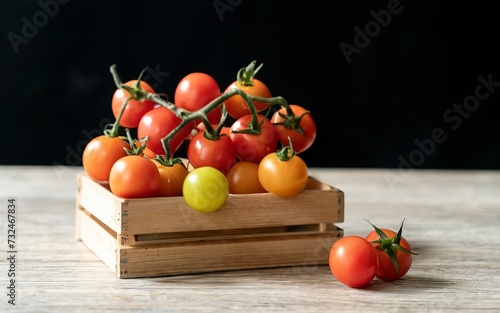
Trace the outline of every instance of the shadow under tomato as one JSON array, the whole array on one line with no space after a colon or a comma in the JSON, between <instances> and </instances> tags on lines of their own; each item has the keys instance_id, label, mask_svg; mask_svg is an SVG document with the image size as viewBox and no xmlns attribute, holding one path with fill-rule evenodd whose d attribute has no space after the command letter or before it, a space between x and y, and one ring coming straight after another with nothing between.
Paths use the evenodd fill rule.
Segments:
<instances>
[{"instance_id":1,"label":"shadow under tomato","mask_svg":"<svg viewBox=\"0 0 500 313\"><path fill-rule=\"evenodd\" d=\"M403 277L397 280L391 281L387 281L380 279L376 278L366 286L360 289L379 291L395 291L400 292L404 290L408 290L431 289L443 289L456 284L456 282L451 281L434 277L418 276L413 276L408 274Z\"/></svg>"}]
</instances>

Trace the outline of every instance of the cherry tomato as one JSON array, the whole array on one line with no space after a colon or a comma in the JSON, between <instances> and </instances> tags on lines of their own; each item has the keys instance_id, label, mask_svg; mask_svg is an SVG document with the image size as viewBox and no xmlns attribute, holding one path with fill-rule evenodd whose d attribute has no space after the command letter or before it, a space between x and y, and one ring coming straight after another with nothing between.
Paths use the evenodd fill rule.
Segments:
<instances>
[{"instance_id":1,"label":"cherry tomato","mask_svg":"<svg viewBox=\"0 0 500 313\"><path fill-rule=\"evenodd\" d=\"M206 213L214 212L222 207L226 201L228 196L228 182L224 174L215 168L208 166L204 166L192 170L187 176L183 184L183 196L188 206L198 211Z\"/></svg>"},{"instance_id":2,"label":"cherry tomato","mask_svg":"<svg viewBox=\"0 0 500 313\"><path fill-rule=\"evenodd\" d=\"M230 137L226 135L222 135L215 139L211 139L207 138L204 131L194 136L192 140L189 143L187 150L187 157L194 168L198 168L204 166L210 166L215 168L224 173L227 173L232 166L236 163L237 159L234 145Z\"/></svg>"},{"instance_id":3,"label":"cherry tomato","mask_svg":"<svg viewBox=\"0 0 500 313\"><path fill-rule=\"evenodd\" d=\"M171 166L163 165L156 160L152 160L157 167L160 174L161 181L159 189L158 196L163 197L178 196L182 196L182 188L184 180L188 173L186 166L182 163L176 163Z\"/></svg>"},{"instance_id":4,"label":"cherry tomato","mask_svg":"<svg viewBox=\"0 0 500 313\"><path fill-rule=\"evenodd\" d=\"M260 161L258 172L258 178L264 189L273 194L280 196L293 196L303 191L307 184L308 180L308 168L304 161L297 155L293 155L287 160L280 159L280 153L270 153Z\"/></svg>"},{"instance_id":5,"label":"cherry tomato","mask_svg":"<svg viewBox=\"0 0 500 313\"><path fill-rule=\"evenodd\" d=\"M176 106L193 112L202 108L221 94L219 86L215 79L206 73L196 72L187 75L181 79L176 88L174 96L174 102ZM216 108L207 115L211 124L218 124L221 118L221 112L220 108Z\"/></svg>"},{"instance_id":6,"label":"cherry tomato","mask_svg":"<svg viewBox=\"0 0 500 313\"><path fill-rule=\"evenodd\" d=\"M144 198L157 196L161 182L159 170L155 164L145 157L137 155L128 155L117 160L110 171L109 185L112 193L119 197L126 198Z\"/></svg>"},{"instance_id":7,"label":"cherry tomato","mask_svg":"<svg viewBox=\"0 0 500 313\"><path fill-rule=\"evenodd\" d=\"M237 131L245 130L249 128L249 124L251 123L252 115L248 114L240 118L233 123L231 127L230 137L234 144L238 158L243 161L258 163L269 153L276 151L278 140L278 136L276 131L270 121L262 115L258 114L258 121L259 123L263 122L260 129L260 133L256 134L238 133Z\"/></svg>"},{"instance_id":8,"label":"cherry tomato","mask_svg":"<svg viewBox=\"0 0 500 313\"><path fill-rule=\"evenodd\" d=\"M271 94L269 90L265 84L261 81L257 79L253 78L251 82L251 85L247 85L242 82L236 81L227 87L226 92L230 90L235 88L239 89L243 91L249 95L262 97L266 98L270 98ZM239 95L234 95L223 102L229 115L236 119L241 117L252 113L245 100ZM257 111L260 112L267 108L269 105L263 102L253 101L253 103Z\"/></svg>"},{"instance_id":9,"label":"cherry tomato","mask_svg":"<svg viewBox=\"0 0 500 313\"><path fill-rule=\"evenodd\" d=\"M398 273L396 274L395 267L387 253L381 248L380 244L373 243L378 256L379 263L377 271L377 277L384 280L391 281L401 278L409 271L412 263L412 254L392 249L395 254L398 266ZM365 238L365 239L370 242L379 240L379 236L375 230L369 233ZM399 244L401 246L411 252L411 246L407 240L401 236ZM395 238L397 234L395 231L382 228L383 233L389 238Z\"/></svg>"},{"instance_id":10,"label":"cherry tomato","mask_svg":"<svg viewBox=\"0 0 500 313\"><path fill-rule=\"evenodd\" d=\"M271 122L274 126L278 134L280 142L284 145L288 145L288 137L290 137L293 144L294 149L297 154L307 150L313 143L316 137L317 131L315 123L310 113L309 114L305 108L291 103L290 107L296 117L301 117L299 122L304 134L299 133L298 130L287 128L288 123L280 114L286 115L285 107L275 112L271 118ZM284 124L276 124L278 123L286 123Z\"/></svg>"},{"instance_id":11,"label":"cherry tomato","mask_svg":"<svg viewBox=\"0 0 500 313\"><path fill-rule=\"evenodd\" d=\"M127 104L119 122L120 125L127 128L135 128L138 126L139 122L143 115L154 108L156 104L154 101L148 100L139 100L131 99ZM130 95L128 91L118 88L114 93L112 97L112 109L114 117L117 118L123 104ZM152 87L147 83L143 81L140 81L140 87L145 91L151 93L155 93ZM136 84L137 80L132 80L125 83L125 85L132 87Z\"/></svg>"},{"instance_id":12,"label":"cherry tomato","mask_svg":"<svg viewBox=\"0 0 500 313\"><path fill-rule=\"evenodd\" d=\"M161 155L166 155L161 141L166 136L181 123L181 119L175 115L172 111L165 107L159 106L148 112L141 118L137 130L137 136L140 138L149 137L146 143L146 147L156 154ZM170 153L172 156L182 143L186 137L190 134L192 128L189 123L179 131L169 142Z\"/></svg>"},{"instance_id":13,"label":"cherry tomato","mask_svg":"<svg viewBox=\"0 0 500 313\"><path fill-rule=\"evenodd\" d=\"M329 266L332 273L338 281L350 287L357 288L365 286L373 280L377 271L377 262L378 264L377 254L373 246L363 238L358 236L346 236L337 240L333 245L330 251L329 258Z\"/></svg>"},{"instance_id":14,"label":"cherry tomato","mask_svg":"<svg viewBox=\"0 0 500 313\"><path fill-rule=\"evenodd\" d=\"M262 186L258 178L258 171L259 165L252 162L240 161L232 166L226 176L228 180L229 186L229 193L236 194L264 193L267 192Z\"/></svg>"},{"instance_id":15,"label":"cherry tomato","mask_svg":"<svg viewBox=\"0 0 500 313\"><path fill-rule=\"evenodd\" d=\"M92 139L86 146L83 152L82 159L82 164L87 175L95 180L104 182L108 181L111 169L114 163L119 159L127 155L127 152L123 149L130 149L130 145L124 140L118 137L110 137L105 135L101 135Z\"/></svg>"}]
</instances>

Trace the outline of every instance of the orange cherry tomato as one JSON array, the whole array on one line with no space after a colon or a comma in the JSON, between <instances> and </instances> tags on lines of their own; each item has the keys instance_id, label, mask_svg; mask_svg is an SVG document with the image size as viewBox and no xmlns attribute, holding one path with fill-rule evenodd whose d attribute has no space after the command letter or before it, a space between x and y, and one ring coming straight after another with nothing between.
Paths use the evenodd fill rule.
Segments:
<instances>
[{"instance_id":1,"label":"orange cherry tomato","mask_svg":"<svg viewBox=\"0 0 500 313\"><path fill-rule=\"evenodd\" d=\"M229 193L236 194L264 193L268 192L261 186L258 176L258 169L259 165L253 162L241 161L232 166L226 176L229 184Z\"/></svg>"},{"instance_id":2,"label":"orange cherry tomato","mask_svg":"<svg viewBox=\"0 0 500 313\"><path fill-rule=\"evenodd\" d=\"M110 137L105 135L101 135L92 139L86 146L83 152L82 159L82 164L87 175L92 179L103 182L107 182L109 179L110 172L113 165L117 160L127 155L127 153L123 148L130 149L130 145L124 140L118 137Z\"/></svg>"},{"instance_id":3,"label":"orange cherry tomato","mask_svg":"<svg viewBox=\"0 0 500 313\"><path fill-rule=\"evenodd\" d=\"M303 191L307 184L308 180L308 168L304 161L297 155L293 155L287 160L281 160L279 154L283 152L283 149L281 152L271 153L264 157L259 164L258 173L259 180L265 190L279 196L293 196Z\"/></svg>"},{"instance_id":4,"label":"orange cherry tomato","mask_svg":"<svg viewBox=\"0 0 500 313\"><path fill-rule=\"evenodd\" d=\"M177 163L171 166L160 164L157 160L152 160L157 167L159 171L161 180L158 196L164 197L177 196L182 196L183 183L188 173L186 166L182 163Z\"/></svg>"},{"instance_id":5,"label":"orange cherry tomato","mask_svg":"<svg viewBox=\"0 0 500 313\"><path fill-rule=\"evenodd\" d=\"M265 84L261 81L253 77L251 85L244 85L242 82L236 81L227 87L226 92L234 88L237 88L252 96L257 96L266 98L270 98L271 94L269 90ZM227 111L229 115L236 119L246 115L251 114L250 108L244 99L239 95L234 95L227 99L224 103ZM267 108L269 105L263 102L253 101L253 103L258 113Z\"/></svg>"},{"instance_id":6,"label":"orange cherry tomato","mask_svg":"<svg viewBox=\"0 0 500 313\"><path fill-rule=\"evenodd\" d=\"M126 198L144 198L157 196L158 194L161 183L160 173L157 167L152 161L145 157L137 155L128 155L121 158L115 162L110 171L109 184L111 192L119 197Z\"/></svg>"},{"instance_id":7,"label":"orange cherry tomato","mask_svg":"<svg viewBox=\"0 0 500 313\"><path fill-rule=\"evenodd\" d=\"M314 120L311 115L306 109L301 106L293 104L288 105L297 118L300 117L300 126L303 130L303 134L299 133L297 130L288 128L284 124L290 123L290 121L286 121L280 114L286 115L286 109L282 107L280 110L276 111L270 119L278 134L281 144L285 146L288 145L288 137L290 137L292 142L295 153L299 154L307 150L315 141L317 130Z\"/></svg>"}]
</instances>

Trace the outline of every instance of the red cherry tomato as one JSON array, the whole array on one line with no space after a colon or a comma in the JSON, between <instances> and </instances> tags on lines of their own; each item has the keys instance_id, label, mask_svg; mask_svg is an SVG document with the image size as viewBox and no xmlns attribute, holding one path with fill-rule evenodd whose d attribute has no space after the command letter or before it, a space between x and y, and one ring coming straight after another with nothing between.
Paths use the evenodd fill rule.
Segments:
<instances>
[{"instance_id":1,"label":"red cherry tomato","mask_svg":"<svg viewBox=\"0 0 500 313\"><path fill-rule=\"evenodd\" d=\"M291 139L294 149L297 154L305 151L312 145L316 137L317 131L315 123L310 113L307 113L306 109L297 105L291 104L290 107L296 117L303 116L300 120L300 125L305 134L300 133L296 130L287 128L285 124L276 124L286 122L284 118L280 114L286 115L285 107L275 112L271 118L271 122L274 126L278 134L281 143L285 146L289 144L288 137Z\"/></svg>"},{"instance_id":2,"label":"red cherry tomato","mask_svg":"<svg viewBox=\"0 0 500 313\"><path fill-rule=\"evenodd\" d=\"M329 266L332 273L338 281L350 287L357 288L364 287L373 280L376 274L378 262L377 254L373 246L363 238L358 236L346 236L337 240L333 245L330 251L329 258Z\"/></svg>"},{"instance_id":3,"label":"red cherry tomato","mask_svg":"<svg viewBox=\"0 0 500 313\"><path fill-rule=\"evenodd\" d=\"M139 139L148 136L148 139L146 143L146 147L156 154L161 155L165 155L162 143L162 139L166 136L181 123L181 119L175 115L172 111L165 107L159 106L145 114L140 121L137 130L137 135ZM169 143L170 152L172 156L189 134L192 128L190 123L182 128L172 139Z\"/></svg>"},{"instance_id":4,"label":"red cherry tomato","mask_svg":"<svg viewBox=\"0 0 500 313\"><path fill-rule=\"evenodd\" d=\"M154 101L148 100L139 100L131 99L127 104L123 113L120 119L119 123L122 127L131 128L135 128L138 126L139 122L143 115L154 108L156 104ZM112 99L112 109L114 117L117 118L124 102L129 98L130 94L129 92L119 88L114 92ZM152 87L147 83L143 81L140 81L140 87L145 91L151 93L155 93ZM136 84L137 80L130 80L124 84L131 87Z\"/></svg>"},{"instance_id":5,"label":"red cherry tomato","mask_svg":"<svg viewBox=\"0 0 500 313\"><path fill-rule=\"evenodd\" d=\"M385 251L381 249L379 244L373 244L377 253L379 262L377 273L377 277L384 280L391 281L398 279L404 276L409 270L411 266L412 262L412 253L407 253L393 249L394 254L395 253L398 266L398 273L397 273L389 255ZM369 242L373 241L377 241L379 237L376 231L372 231L364 238ZM407 240L401 236L399 244L401 246L411 252L411 246ZM388 238L393 238L397 236L397 232L387 229L382 228L381 230L385 233Z\"/></svg>"},{"instance_id":6,"label":"red cherry tomato","mask_svg":"<svg viewBox=\"0 0 500 313\"><path fill-rule=\"evenodd\" d=\"M276 151L278 140L278 136L276 131L270 121L262 115L258 114L258 121L260 124L263 120L259 134L255 134L239 133L236 131L247 130L252 118L251 113L238 119L232 124L230 136L235 146L237 156L242 161L258 163L268 154Z\"/></svg>"},{"instance_id":7,"label":"red cherry tomato","mask_svg":"<svg viewBox=\"0 0 500 313\"><path fill-rule=\"evenodd\" d=\"M195 168L206 166L211 166L226 174L232 166L236 163L237 159L234 145L230 137L226 135L222 135L217 139L213 140L206 137L204 131L196 134L190 142L187 149L187 156L191 165Z\"/></svg>"},{"instance_id":8,"label":"red cherry tomato","mask_svg":"<svg viewBox=\"0 0 500 313\"><path fill-rule=\"evenodd\" d=\"M115 162L110 171L109 185L112 193L119 197L126 198L140 198L153 197L158 195L159 190L161 183L160 173L156 165L150 160L142 156L136 155L128 155Z\"/></svg>"},{"instance_id":9,"label":"red cherry tomato","mask_svg":"<svg viewBox=\"0 0 500 313\"><path fill-rule=\"evenodd\" d=\"M176 88L174 96L174 102L176 106L193 112L202 108L221 94L219 86L215 79L206 73L195 72L187 75L181 79ZM221 118L221 113L220 106L211 111L208 115L209 122L213 124L218 124Z\"/></svg>"},{"instance_id":10,"label":"red cherry tomato","mask_svg":"<svg viewBox=\"0 0 500 313\"><path fill-rule=\"evenodd\" d=\"M111 169L114 163L119 159L127 155L127 153L123 148L130 149L130 145L124 140L118 137L109 137L105 135L101 135L92 139L86 146L83 152L82 159L82 164L87 175L95 180L104 182L108 181Z\"/></svg>"}]
</instances>

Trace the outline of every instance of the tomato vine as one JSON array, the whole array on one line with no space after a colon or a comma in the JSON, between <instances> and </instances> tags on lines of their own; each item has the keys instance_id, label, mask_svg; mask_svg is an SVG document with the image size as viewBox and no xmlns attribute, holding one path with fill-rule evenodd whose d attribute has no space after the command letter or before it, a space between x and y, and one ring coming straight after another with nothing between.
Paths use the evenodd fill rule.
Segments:
<instances>
[{"instance_id":1,"label":"tomato vine","mask_svg":"<svg viewBox=\"0 0 500 313\"><path fill-rule=\"evenodd\" d=\"M295 117L294 113L287 101L283 97L279 96L266 98L258 96L251 95L238 88L234 88L226 91L197 111L191 111L178 107L173 103L165 99L159 94L146 92L141 88L139 84L131 87L124 84L120 78L115 63L109 68L112 75L116 86L129 92L130 96L124 103L121 112L121 114L130 99L139 100L150 100L172 111L182 121L172 131L161 140L165 155L168 160L172 155L169 145L170 140L183 128L196 119L200 119L204 125L207 133L214 135L222 128L222 121L215 130L208 119L208 113L220 106L227 100L235 95L239 95L246 103L251 111L252 117L247 129L240 131L252 134L258 134L260 130L260 124L258 118L258 112L254 104L254 100L270 105L279 105L286 110L284 127L303 133L300 123L301 116ZM248 81L260 69L262 65L254 70L255 60L250 65L242 69L238 73L239 79ZM104 131L110 136L116 136L119 128L119 115L111 130ZM145 71L144 69L139 77L139 79Z\"/></svg>"}]
</instances>

